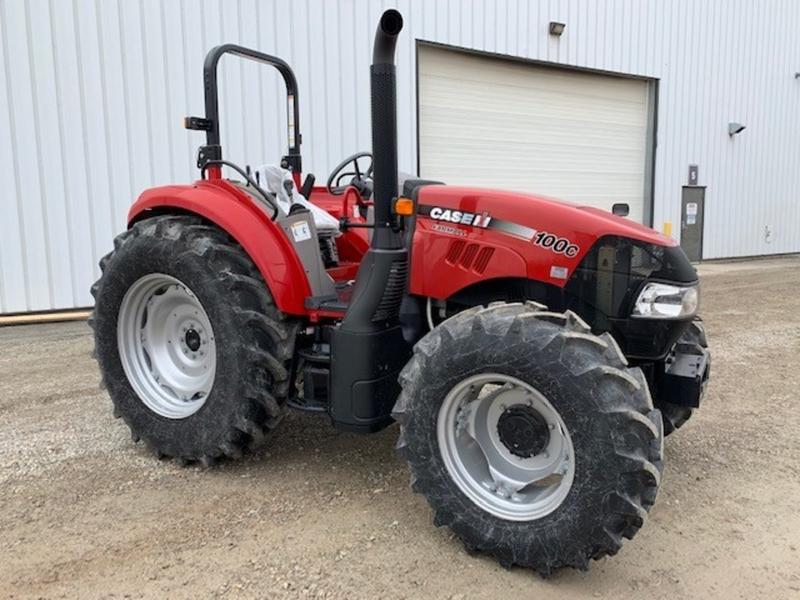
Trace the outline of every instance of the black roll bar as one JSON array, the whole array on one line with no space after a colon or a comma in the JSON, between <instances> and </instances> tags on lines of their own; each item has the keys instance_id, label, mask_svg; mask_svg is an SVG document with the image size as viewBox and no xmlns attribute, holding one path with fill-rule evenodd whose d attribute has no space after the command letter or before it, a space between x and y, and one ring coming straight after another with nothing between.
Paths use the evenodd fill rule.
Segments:
<instances>
[{"instance_id":1,"label":"black roll bar","mask_svg":"<svg viewBox=\"0 0 800 600\"><path fill-rule=\"evenodd\" d=\"M185 124L186 128L206 131L206 146L202 147L198 155L198 167L202 168L208 161L222 161L219 127L219 109L217 71L218 64L223 55L231 54L275 67L283 77L287 91L287 113L288 153L282 160L282 166L296 173L302 173L302 165L300 147L302 141L299 124L298 86L295 76L290 66L282 59L234 44L224 44L212 48L206 56L204 63L204 89L206 118L187 117Z\"/></svg>"}]
</instances>

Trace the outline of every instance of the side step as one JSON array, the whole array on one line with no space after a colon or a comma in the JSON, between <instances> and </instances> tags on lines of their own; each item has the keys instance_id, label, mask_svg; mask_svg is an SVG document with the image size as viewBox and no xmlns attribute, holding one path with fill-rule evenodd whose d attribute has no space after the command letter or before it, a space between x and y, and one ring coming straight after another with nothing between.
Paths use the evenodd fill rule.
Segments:
<instances>
[{"instance_id":1,"label":"side step","mask_svg":"<svg viewBox=\"0 0 800 600\"><path fill-rule=\"evenodd\" d=\"M305 299L305 306L309 309L333 313L340 313L343 317L346 312L351 300L354 286L352 281L347 282L338 282L335 287L335 294L331 294L318 296L310 296Z\"/></svg>"}]
</instances>

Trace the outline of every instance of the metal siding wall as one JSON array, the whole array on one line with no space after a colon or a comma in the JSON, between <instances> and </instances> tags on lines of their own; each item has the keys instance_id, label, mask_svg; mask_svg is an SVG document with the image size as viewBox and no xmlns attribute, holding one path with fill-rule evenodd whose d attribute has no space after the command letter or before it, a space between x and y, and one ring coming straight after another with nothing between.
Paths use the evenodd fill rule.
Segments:
<instances>
[{"instance_id":1,"label":"metal siding wall","mask_svg":"<svg viewBox=\"0 0 800 600\"><path fill-rule=\"evenodd\" d=\"M144 188L173 181L188 182L195 178L194 155L203 135L181 129L182 116L202 113L202 59L206 50L222 41L242 43L285 58L295 68L299 82L306 171L323 178L344 155L370 146L368 69L373 31L381 10L396 4L407 22L398 50L400 169L416 171L415 40L439 42L472 49L659 79L658 140L655 175L654 224L671 221L678 235L681 191L689 162L700 164L701 183L707 185L704 256L710 258L800 251L800 82L792 76L800 69L800 4L792 0L743 1L527 0L336 0L0 0L0 174L6 187L0 199L0 313L90 305L89 286L98 273L97 260L111 248L112 235L124 227L127 206ZM226 57L222 69L222 133L227 157L239 162L276 162L285 148L285 105L278 75L266 69ZM548 35L547 26L552 19L568 24L560 40ZM731 140L726 133L729 120L743 122L748 129Z\"/></svg>"}]
</instances>

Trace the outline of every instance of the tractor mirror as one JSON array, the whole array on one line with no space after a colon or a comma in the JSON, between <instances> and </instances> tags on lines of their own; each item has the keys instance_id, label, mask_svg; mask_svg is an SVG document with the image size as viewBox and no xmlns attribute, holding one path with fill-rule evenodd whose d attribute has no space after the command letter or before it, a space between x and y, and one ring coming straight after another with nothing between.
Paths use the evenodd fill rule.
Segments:
<instances>
[{"instance_id":1,"label":"tractor mirror","mask_svg":"<svg viewBox=\"0 0 800 600\"><path fill-rule=\"evenodd\" d=\"M626 203L615 203L612 207L612 213L617 216L625 217L629 215L630 211L630 206Z\"/></svg>"}]
</instances>

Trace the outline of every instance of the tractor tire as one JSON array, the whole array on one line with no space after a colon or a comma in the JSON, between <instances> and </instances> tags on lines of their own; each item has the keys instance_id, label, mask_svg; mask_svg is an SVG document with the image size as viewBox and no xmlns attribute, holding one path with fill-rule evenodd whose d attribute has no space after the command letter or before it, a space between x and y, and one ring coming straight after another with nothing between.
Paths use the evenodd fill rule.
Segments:
<instances>
[{"instance_id":1,"label":"tractor tire","mask_svg":"<svg viewBox=\"0 0 800 600\"><path fill-rule=\"evenodd\" d=\"M102 374L101 387L107 388L116 415L128 424L134 442L143 441L159 457L174 457L184 464L199 461L207 466L224 457L238 457L261 441L280 422L289 388L289 364L293 354L297 325L277 310L265 282L244 250L220 229L192 216L165 215L144 219L114 239L115 249L100 261L102 276L91 288L96 304L90 321L95 337L95 355Z\"/></svg>"},{"instance_id":2,"label":"tractor tire","mask_svg":"<svg viewBox=\"0 0 800 600\"><path fill-rule=\"evenodd\" d=\"M664 431L664 435L670 435L685 424L693 415L694 409L677 403L670 402L664 399L660 399L657 405L662 414ZM696 318L690 326L678 340L677 344L690 344L705 349L709 348L701 318Z\"/></svg>"},{"instance_id":3,"label":"tractor tire","mask_svg":"<svg viewBox=\"0 0 800 600\"><path fill-rule=\"evenodd\" d=\"M474 307L449 318L425 336L414 348L414 355L400 375L402 391L392 416L401 424L397 449L410 465L412 489L425 495L434 512L434 525L451 527L470 552L479 551L494 556L506 569L515 565L534 569L545 577L563 566L587 570L589 560L617 553L623 542L637 533L655 500L660 483L663 442L660 413L654 409L645 377L638 368L630 368L611 335L591 336L590 329L574 312L554 313L535 303L517 304L492 303L488 308Z\"/></svg>"}]
</instances>

